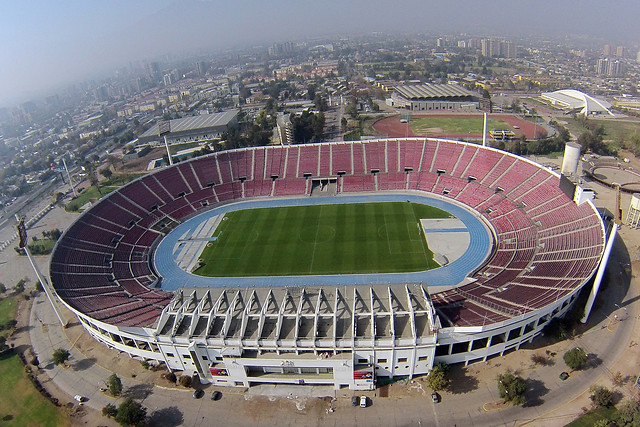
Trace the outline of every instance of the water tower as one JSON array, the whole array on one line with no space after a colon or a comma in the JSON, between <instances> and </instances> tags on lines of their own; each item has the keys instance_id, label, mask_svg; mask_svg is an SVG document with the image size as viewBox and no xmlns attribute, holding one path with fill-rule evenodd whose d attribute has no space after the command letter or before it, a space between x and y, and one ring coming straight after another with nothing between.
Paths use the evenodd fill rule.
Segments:
<instances>
[{"instance_id":1,"label":"water tower","mask_svg":"<svg viewBox=\"0 0 640 427\"><path fill-rule=\"evenodd\" d=\"M575 176L577 173L578 163L580 158L580 154L581 146L574 142L567 142L565 146L564 156L562 165L561 174L571 175Z\"/></svg>"},{"instance_id":2,"label":"water tower","mask_svg":"<svg viewBox=\"0 0 640 427\"><path fill-rule=\"evenodd\" d=\"M640 224L640 193L635 193L632 197L627 215L627 219L626 224L631 228L637 228Z\"/></svg>"}]
</instances>

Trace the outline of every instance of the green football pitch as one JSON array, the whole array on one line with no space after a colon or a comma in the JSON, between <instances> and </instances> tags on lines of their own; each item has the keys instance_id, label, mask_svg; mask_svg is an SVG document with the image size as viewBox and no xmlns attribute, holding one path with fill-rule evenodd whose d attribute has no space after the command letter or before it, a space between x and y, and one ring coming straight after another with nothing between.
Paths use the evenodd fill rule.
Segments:
<instances>
[{"instance_id":1,"label":"green football pitch","mask_svg":"<svg viewBox=\"0 0 640 427\"><path fill-rule=\"evenodd\" d=\"M439 267L427 245L419 220L430 218L448 218L451 214L434 207L406 202L390 202L386 203L360 203L250 209L227 213L214 233L216 240L208 243L199 258L203 264L193 273L204 276L228 277L373 273L421 271Z\"/></svg>"},{"instance_id":2,"label":"green football pitch","mask_svg":"<svg viewBox=\"0 0 640 427\"><path fill-rule=\"evenodd\" d=\"M415 135L437 135L442 134L463 135L468 134L477 135L481 135L483 131L483 117L480 115L471 117L469 116L444 116L432 115L434 116L413 117L409 120L412 131ZM512 130L512 127L502 120L498 118L488 118L487 125L487 130L496 129L503 129Z\"/></svg>"}]
</instances>

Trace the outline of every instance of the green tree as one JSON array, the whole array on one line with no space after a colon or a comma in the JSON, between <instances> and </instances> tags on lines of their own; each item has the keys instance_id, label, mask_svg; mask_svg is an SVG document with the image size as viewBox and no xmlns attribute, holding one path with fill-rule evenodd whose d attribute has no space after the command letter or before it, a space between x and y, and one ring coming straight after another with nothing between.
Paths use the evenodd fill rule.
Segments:
<instances>
[{"instance_id":1,"label":"green tree","mask_svg":"<svg viewBox=\"0 0 640 427\"><path fill-rule=\"evenodd\" d=\"M99 181L95 167L93 165L89 165L86 169L87 175L87 177L91 185L95 187L98 191L99 195L101 193L99 185Z\"/></svg>"},{"instance_id":2,"label":"green tree","mask_svg":"<svg viewBox=\"0 0 640 427\"><path fill-rule=\"evenodd\" d=\"M563 358L568 367L573 370L581 370L586 364L588 360L587 353L581 348L577 347L567 351L564 355Z\"/></svg>"},{"instance_id":3,"label":"green tree","mask_svg":"<svg viewBox=\"0 0 640 427\"><path fill-rule=\"evenodd\" d=\"M618 425L623 426L632 425L636 425L640 424L640 405L633 399L626 399L618 405L617 417L617 421Z\"/></svg>"},{"instance_id":4,"label":"green tree","mask_svg":"<svg viewBox=\"0 0 640 427\"><path fill-rule=\"evenodd\" d=\"M449 381L448 375L449 369L449 365L441 362L434 366L430 372L426 380L428 385L432 390L436 391L445 390L449 385Z\"/></svg>"},{"instance_id":5,"label":"green tree","mask_svg":"<svg viewBox=\"0 0 640 427\"><path fill-rule=\"evenodd\" d=\"M100 173L108 180L110 179L113 174L109 167L106 167L102 169Z\"/></svg>"},{"instance_id":6,"label":"green tree","mask_svg":"<svg viewBox=\"0 0 640 427\"><path fill-rule=\"evenodd\" d=\"M355 104L351 103L349 103L345 108L345 113L349 115L354 119L356 119L358 116L359 115L358 110Z\"/></svg>"},{"instance_id":7,"label":"green tree","mask_svg":"<svg viewBox=\"0 0 640 427\"><path fill-rule=\"evenodd\" d=\"M527 388L525 380L518 376L515 376L512 372L507 372L498 376L498 388L500 396L506 403L510 403L515 406L523 405L526 401L524 394Z\"/></svg>"},{"instance_id":8,"label":"green tree","mask_svg":"<svg viewBox=\"0 0 640 427\"><path fill-rule=\"evenodd\" d=\"M116 416L118 412L116 406L110 403L109 403L104 407L102 409L102 415L108 417L108 418L112 418Z\"/></svg>"},{"instance_id":9,"label":"green tree","mask_svg":"<svg viewBox=\"0 0 640 427\"><path fill-rule=\"evenodd\" d=\"M106 383L109 389L111 394L114 396L120 396L122 392L122 388L123 388L121 380L114 372L113 374L109 376Z\"/></svg>"},{"instance_id":10,"label":"green tree","mask_svg":"<svg viewBox=\"0 0 640 427\"><path fill-rule=\"evenodd\" d=\"M115 419L121 426L139 426L143 424L146 418L146 409L138 402L129 397L125 399L125 401L118 406L117 412Z\"/></svg>"},{"instance_id":11,"label":"green tree","mask_svg":"<svg viewBox=\"0 0 640 427\"><path fill-rule=\"evenodd\" d=\"M66 349L58 348L53 353L52 357L54 364L58 365L62 364L68 360L70 356L70 352Z\"/></svg>"},{"instance_id":12,"label":"green tree","mask_svg":"<svg viewBox=\"0 0 640 427\"><path fill-rule=\"evenodd\" d=\"M594 405L598 407L609 407L612 403L612 392L607 388L602 386L598 386L593 388L591 393L590 398Z\"/></svg>"},{"instance_id":13,"label":"green tree","mask_svg":"<svg viewBox=\"0 0 640 427\"><path fill-rule=\"evenodd\" d=\"M593 425L593 427L608 427L611 425L611 421L605 418L601 418L601 419L596 420Z\"/></svg>"}]
</instances>

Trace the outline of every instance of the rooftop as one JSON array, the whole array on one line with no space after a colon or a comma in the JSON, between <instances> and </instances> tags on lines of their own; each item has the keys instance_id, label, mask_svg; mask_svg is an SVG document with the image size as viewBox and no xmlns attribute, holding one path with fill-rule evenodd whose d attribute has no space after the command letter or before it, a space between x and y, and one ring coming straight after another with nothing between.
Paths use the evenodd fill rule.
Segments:
<instances>
[{"instance_id":1,"label":"rooftop","mask_svg":"<svg viewBox=\"0 0 640 427\"><path fill-rule=\"evenodd\" d=\"M394 89L397 93L405 98L410 99L439 98L475 97L476 94L460 86L452 84L431 84L427 83L425 84L408 85L396 86Z\"/></svg>"},{"instance_id":2,"label":"rooftop","mask_svg":"<svg viewBox=\"0 0 640 427\"><path fill-rule=\"evenodd\" d=\"M207 114L193 116L170 120L170 125L171 133L176 133L200 129L213 128L222 126L226 126L238 115L238 110L230 110L221 113ZM158 135L158 122L140 136L140 138L150 137Z\"/></svg>"}]
</instances>

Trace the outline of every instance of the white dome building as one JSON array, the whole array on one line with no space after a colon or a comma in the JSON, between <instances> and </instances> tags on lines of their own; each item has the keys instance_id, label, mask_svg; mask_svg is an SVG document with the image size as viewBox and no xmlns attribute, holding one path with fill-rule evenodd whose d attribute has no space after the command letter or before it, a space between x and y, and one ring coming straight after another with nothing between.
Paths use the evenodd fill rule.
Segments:
<instances>
[{"instance_id":1,"label":"white dome building","mask_svg":"<svg viewBox=\"0 0 640 427\"><path fill-rule=\"evenodd\" d=\"M603 114L614 115L609 109L612 105L606 101L597 99L580 91L572 89L557 90L559 91L541 93L541 98L557 108L572 112L576 112L585 116L599 114Z\"/></svg>"}]
</instances>

